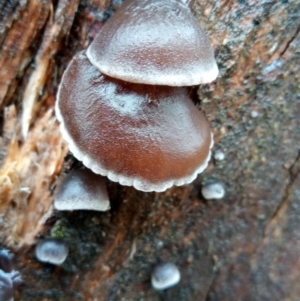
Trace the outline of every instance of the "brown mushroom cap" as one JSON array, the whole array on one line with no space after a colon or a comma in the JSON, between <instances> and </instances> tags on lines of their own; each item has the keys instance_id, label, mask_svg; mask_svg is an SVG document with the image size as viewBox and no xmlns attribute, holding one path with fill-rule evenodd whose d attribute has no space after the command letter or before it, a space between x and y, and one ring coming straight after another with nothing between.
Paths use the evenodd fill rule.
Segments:
<instances>
[{"instance_id":1,"label":"brown mushroom cap","mask_svg":"<svg viewBox=\"0 0 300 301\"><path fill-rule=\"evenodd\" d=\"M87 169L80 169L78 170L72 170L62 181L58 187L55 198L54 205L55 209L60 210L88 210L105 211L110 209L110 205L108 197L107 191L103 177L100 176Z\"/></svg>"},{"instance_id":2,"label":"brown mushroom cap","mask_svg":"<svg viewBox=\"0 0 300 301\"><path fill-rule=\"evenodd\" d=\"M82 51L75 56L64 74L58 94L58 100L56 104L56 115L61 124L61 131L75 157L83 162L83 164L94 171L124 185L132 185L137 189L144 191L163 191L173 185L181 185L192 182L199 173L204 170L210 157L210 149L212 145L211 132L207 121L194 105L188 96L187 88L160 86L150 86L125 82L102 75L89 61Z\"/></svg>"},{"instance_id":3,"label":"brown mushroom cap","mask_svg":"<svg viewBox=\"0 0 300 301\"><path fill-rule=\"evenodd\" d=\"M188 7L179 0L128 0L122 6L108 21L99 32L87 51L87 55L91 63L103 73L112 77L135 83L140 83L154 85L185 86L197 85L203 83L208 83L216 79L219 71L214 58L213 49L207 36Z\"/></svg>"}]
</instances>

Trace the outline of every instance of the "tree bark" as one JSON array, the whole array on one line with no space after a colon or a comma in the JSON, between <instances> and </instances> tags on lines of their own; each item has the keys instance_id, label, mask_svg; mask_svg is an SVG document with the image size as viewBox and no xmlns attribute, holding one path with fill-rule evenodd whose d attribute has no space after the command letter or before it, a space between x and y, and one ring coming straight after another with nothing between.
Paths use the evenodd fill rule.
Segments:
<instances>
[{"instance_id":1,"label":"tree bark","mask_svg":"<svg viewBox=\"0 0 300 301\"><path fill-rule=\"evenodd\" d=\"M98 31L117 7L117 1L95 0L5 0L0 3L0 100L1 118L0 155L0 244L15 253L15 268L21 272L24 283L15 293L15 300L162 300L251 301L299 300L300 291L298 281L300 274L300 175L300 90L299 63L300 29L300 0L277 1L223 0L194 1L193 12L212 42L220 71L218 79L212 84L199 86L197 105L210 121L215 143L214 152L220 150L226 155L223 161L212 159L207 170L189 185L169 189L163 193L145 193L106 180L112 209L107 213L87 212L53 212L53 195L60 176L79 164L72 156L61 136L54 112L55 95L63 72L73 55L88 46ZM71 247L69 257L61 267L51 267L38 262L34 256L34 246L41 236L63 237ZM151 288L150 277L154 266L161 261L172 261L179 267L182 278L178 285L165 291L157 292ZM223 182L227 193L222 200L205 200L201 194L202 184L209 180Z\"/></svg>"}]
</instances>

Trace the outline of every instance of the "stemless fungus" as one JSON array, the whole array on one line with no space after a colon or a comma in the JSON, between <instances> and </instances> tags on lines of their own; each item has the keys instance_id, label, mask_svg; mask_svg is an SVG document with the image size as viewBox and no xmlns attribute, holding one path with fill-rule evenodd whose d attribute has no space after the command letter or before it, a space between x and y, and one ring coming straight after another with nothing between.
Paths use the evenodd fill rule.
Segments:
<instances>
[{"instance_id":1,"label":"stemless fungus","mask_svg":"<svg viewBox=\"0 0 300 301\"><path fill-rule=\"evenodd\" d=\"M55 265L60 265L64 262L68 255L69 249L67 245L63 240L59 239L50 238L46 238L38 243L35 250L35 254L37 259L42 262L49 263Z\"/></svg>"},{"instance_id":2,"label":"stemless fungus","mask_svg":"<svg viewBox=\"0 0 300 301\"><path fill-rule=\"evenodd\" d=\"M223 161L225 158L225 154L222 150L218 150L216 151L215 151L214 155L214 159L218 161Z\"/></svg>"},{"instance_id":3,"label":"stemless fungus","mask_svg":"<svg viewBox=\"0 0 300 301\"><path fill-rule=\"evenodd\" d=\"M203 185L201 191L203 196L206 200L215 199L221 199L223 198L225 194L225 190L223 184L218 182L210 181Z\"/></svg>"},{"instance_id":4,"label":"stemless fungus","mask_svg":"<svg viewBox=\"0 0 300 301\"><path fill-rule=\"evenodd\" d=\"M112 77L135 83L140 83L153 85L188 86L212 82L218 76L218 68L214 58L213 49L207 36L190 10L187 5L177 0L127 0L122 6L106 23L87 50L87 55L91 63L103 73Z\"/></svg>"},{"instance_id":5,"label":"stemless fungus","mask_svg":"<svg viewBox=\"0 0 300 301\"><path fill-rule=\"evenodd\" d=\"M110 205L108 197L107 191L103 177L95 174L87 169L72 170L62 181L59 186L55 198L54 205L55 209L60 210L88 210L105 211L110 209Z\"/></svg>"},{"instance_id":6,"label":"stemless fungus","mask_svg":"<svg viewBox=\"0 0 300 301\"><path fill-rule=\"evenodd\" d=\"M75 157L83 162L83 164L95 172L123 185L132 185L136 188L143 191L163 191L173 185L181 185L192 182L207 166L213 141L208 123L189 98L187 88L180 87L152 86L130 83L110 78L101 74L87 59L85 53L81 52L75 56L65 72L60 87L56 104L56 115L61 124L61 131Z\"/></svg>"},{"instance_id":7,"label":"stemless fungus","mask_svg":"<svg viewBox=\"0 0 300 301\"><path fill-rule=\"evenodd\" d=\"M165 263L158 265L154 270L151 277L151 279L152 287L157 290L161 290L166 289L175 285L180 281L180 273L177 267L172 263Z\"/></svg>"}]
</instances>

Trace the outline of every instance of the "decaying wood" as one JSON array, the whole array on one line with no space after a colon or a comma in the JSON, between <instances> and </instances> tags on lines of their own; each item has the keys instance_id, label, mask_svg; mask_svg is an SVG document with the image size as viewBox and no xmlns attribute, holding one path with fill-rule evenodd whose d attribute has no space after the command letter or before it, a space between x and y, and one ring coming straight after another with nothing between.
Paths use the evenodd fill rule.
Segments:
<instances>
[{"instance_id":1,"label":"decaying wood","mask_svg":"<svg viewBox=\"0 0 300 301\"><path fill-rule=\"evenodd\" d=\"M51 216L52 208L52 200L50 188L53 184L56 175L60 172L67 149L61 137L53 111L50 109L36 120L36 125L30 132L25 142L20 145L17 140L16 135L12 133L19 127L16 120L13 128L7 124L5 128L10 128L10 132L5 132L5 136L10 134L10 142L7 151L5 160L0 171L0 190L1 200L0 209L2 216L2 221L0 226L1 232L1 241L6 244L12 247L18 247L33 243L36 235L38 234L46 220ZM16 110L13 105L7 108L5 117L16 118Z\"/></svg>"},{"instance_id":2,"label":"decaying wood","mask_svg":"<svg viewBox=\"0 0 300 301\"><path fill-rule=\"evenodd\" d=\"M52 72L51 63L61 43L61 39L68 34L78 7L78 1L60 1L54 14L52 2L30 1L22 8L24 16L20 16L19 25L5 28L8 32L2 46L4 51L1 71L4 75L3 88L5 94L5 88L9 86L19 68L19 61L24 59L24 55L37 30L36 22L40 21L40 10L44 16L43 23L48 16L48 21L43 33L42 41L35 57L35 68L30 75L22 99L23 108L22 113L22 118L15 121L15 127L9 132L3 132L3 139L9 135L11 139L7 144L7 150L4 163L0 173L0 192L2 199L4 221L2 225L3 241L12 246L21 246L25 244L31 244L45 221L50 216L52 209L52 200L49 188L53 183L56 175L60 172L67 149L61 138L52 108L45 109L44 101L52 101L47 92L43 93L41 101L36 105L36 100L43 90L46 79L52 79ZM27 136L28 127L32 118L44 104L44 110L43 115L36 119L35 125L27 139L23 142L19 143L21 126L23 137ZM10 60L6 61L7 55L20 57L12 64ZM16 108L13 106L5 108L14 112L5 116L16 116ZM4 122L12 122L7 117ZM23 36L24 26L27 30ZM28 215L33 217L28 219Z\"/></svg>"},{"instance_id":3,"label":"decaying wood","mask_svg":"<svg viewBox=\"0 0 300 301\"><path fill-rule=\"evenodd\" d=\"M30 48L36 36L41 30L45 22L48 15L50 2L45 0L41 1L38 0L34 1L20 1L19 4L15 1L13 1L16 6L15 11L8 11L1 26L1 39L0 68L0 108L2 108L12 97L18 86L18 77L22 76L26 67L31 60L34 50ZM8 7L10 2L10 1L4 1L4 6L6 2Z\"/></svg>"},{"instance_id":4,"label":"decaying wood","mask_svg":"<svg viewBox=\"0 0 300 301\"><path fill-rule=\"evenodd\" d=\"M50 15L48 19L48 23L43 34L43 40L35 57L35 63L36 67L31 75L24 93L24 97L22 101L22 132L23 138L26 138L33 115L36 112L35 105L39 95L44 87L45 82L49 71L50 73L52 69L50 62L56 54L61 43L62 38L68 34L74 18L75 13L77 10L79 0L70 2L66 0L67 1L61 1L60 0L53 17L53 6L49 1L49 9Z\"/></svg>"},{"instance_id":5,"label":"decaying wood","mask_svg":"<svg viewBox=\"0 0 300 301\"><path fill-rule=\"evenodd\" d=\"M117 6L107 0L71 1L29 0L11 1L5 0L0 6L0 33L0 102L3 124L0 140L0 215L0 243L13 250L16 256L16 269L20 270L25 283L15 294L17 300L197 300L215 301L238 300L299 300L300 254L300 175L300 96L299 59L300 33L299 0L282 1L230 0L195 1L193 7L194 13L212 41L221 73L215 83L199 87L197 104L210 121L215 137L215 150L222 150L226 156L223 161L211 160L208 169L190 185L172 188L163 193L145 193L107 181L112 208L108 213L82 212L66 213L52 212L53 192L58 175L79 163L74 160L64 160L68 150L61 137L53 111L56 91L63 71L74 54L89 45L94 36ZM70 255L61 268L48 267L35 261L33 249L37 234L65 238L70 246ZM182 280L177 286L163 292L156 292L151 288L150 277L153 267L162 259L176 263L182 274ZM210 178L223 182L226 188L226 196L220 201L205 201L201 195L201 184ZM26 139L22 138L22 115L27 117L25 129L31 124Z\"/></svg>"}]
</instances>

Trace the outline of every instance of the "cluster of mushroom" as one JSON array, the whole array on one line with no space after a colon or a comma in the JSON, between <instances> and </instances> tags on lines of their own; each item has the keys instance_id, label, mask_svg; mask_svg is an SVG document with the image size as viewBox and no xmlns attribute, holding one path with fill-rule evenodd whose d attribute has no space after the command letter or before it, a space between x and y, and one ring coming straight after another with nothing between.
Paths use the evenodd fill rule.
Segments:
<instances>
[{"instance_id":1,"label":"cluster of mushroom","mask_svg":"<svg viewBox=\"0 0 300 301\"><path fill-rule=\"evenodd\" d=\"M13 255L9 251L5 249L1 249L0 252L0 301L13 301L13 297L14 289L19 286L22 282L22 280L21 276L19 272L13 269Z\"/></svg>"},{"instance_id":2,"label":"cluster of mushroom","mask_svg":"<svg viewBox=\"0 0 300 301\"><path fill-rule=\"evenodd\" d=\"M208 122L195 106L190 98L188 86L212 82L218 76L218 69L214 57L213 50L208 38L183 0L126 0L120 9L105 24L87 50L79 53L74 57L65 72L58 93L56 108L56 115L61 124L61 131L75 157L95 173L106 176L111 180L144 191L163 191L172 186L190 183L206 168L210 157L213 141Z\"/></svg>"}]
</instances>

